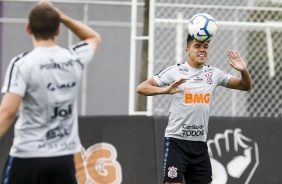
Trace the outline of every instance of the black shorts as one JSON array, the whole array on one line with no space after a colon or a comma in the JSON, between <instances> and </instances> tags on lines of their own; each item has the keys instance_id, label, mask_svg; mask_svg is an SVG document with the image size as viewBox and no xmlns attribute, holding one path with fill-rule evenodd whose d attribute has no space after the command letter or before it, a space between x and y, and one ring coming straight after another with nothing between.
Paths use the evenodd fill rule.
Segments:
<instances>
[{"instance_id":1,"label":"black shorts","mask_svg":"<svg viewBox=\"0 0 282 184\"><path fill-rule=\"evenodd\" d=\"M65 156L36 158L19 158L10 156L7 161L5 168L2 174L2 184L77 184L73 155L69 155Z\"/></svg>"},{"instance_id":2,"label":"black shorts","mask_svg":"<svg viewBox=\"0 0 282 184\"><path fill-rule=\"evenodd\" d=\"M212 182L212 170L206 142L196 141L192 141L182 140L174 138L170 138L166 137L165 139L164 154L164 183L169 182L173 183L174 182L183 183L184 178L186 184L206 184Z\"/></svg>"}]
</instances>

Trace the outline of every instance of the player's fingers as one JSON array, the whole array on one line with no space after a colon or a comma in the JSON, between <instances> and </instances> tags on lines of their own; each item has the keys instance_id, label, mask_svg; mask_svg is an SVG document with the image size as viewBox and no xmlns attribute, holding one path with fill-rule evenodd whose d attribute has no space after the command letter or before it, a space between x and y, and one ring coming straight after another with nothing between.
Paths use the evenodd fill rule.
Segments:
<instances>
[{"instance_id":1,"label":"player's fingers","mask_svg":"<svg viewBox=\"0 0 282 184\"><path fill-rule=\"evenodd\" d=\"M40 4L45 4L50 6L54 8L54 5L50 2L47 0L40 0L39 3Z\"/></svg>"},{"instance_id":2,"label":"player's fingers","mask_svg":"<svg viewBox=\"0 0 282 184\"><path fill-rule=\"evenodd\" d=\"M229 60L232 62L235 58L230 54L228 54Z\"/></svg>"},{"instance_id":3,"label":"player's fingers","mask_svg":"<svg viewBox=\"0 0 282 184\"><path fill-rule=\"evenodd\" d=\"M234 68L236 66L231 62L228 63Z\"/></svg>"},{"instance_id":4,"label":"player's fingers","mask_svg":"<svg viewBox=\"0 0 282 184\"><path fill-rule=\"evenodd\" d=\"M235 54L237 58L240 58L241 57L239 53L236 51Z\"/></svg>"},{"instance_id":5,"label":"player's fingers","mask_svg":"<svg viewBox=\"0 0 282 184\"><path fill-rule=\"evenodd\" d=\"M228 56L231 60L234 59L234 58L231 51L229 50L227 54Z\"/></svg>"},{"instance_id":6,"label":"player's fingers","mask_svg":"<svg viewBox=\"0 0 282 184\"><path fill-rule=\"evenodd\" d=\"M39 4L43 3L47 3L49 1L47 0L39 0L38 4L39 2Z\"/></svg>"},{"instance_id":7,"label":"player's fingers","mask_svg":"<svg viewBox=\"0 0 282 184\"><path fill-rule=\"evenodd\" d=\"M171 84L171 89L174 88L176 88L183 83L187 82L186 81L186 79L182 78L177 81ZM179 92L181 92L180 90ZM177 88L177 90L178 90L178 89Z\"/></svg>"},{"instance_id":8,"label":"player's fingers","mask_svg":"<svg viewBox=\"0 0 282 184\"><path fill-rule=\"evenodd\" d=\"M178 81L176 81L170 85L172 89L173 88L178 87L181 83Z\"/></svg>"},{"instance_id":9,"label":"player's fingers","mask_svg":"<svg viewBox=\"0 0 282 184\"><path fill-rule=\"evenodd\" d=\"M181 81L181 83L185 83L187 79L183 78L179 81Z\"/></svg>"},{"instance_id":10,"label":"player's fingers","mask_svg":"<svg viewBox=\"0 0 282 184\"><path fill-rule=\"evenodd\" d=\"M181 84L187 81L186 80L185 78L183 78L179 79L177 82L176 80L176 84Z\"/></svg>"},{"instance_id":11,"label":"player's fingers","mask_svg":"<svg viewBox=\"0 0 282 184\"><path fill-rule=\"evenodd\" d=\"M176 93L177 91L177 93L185 91L181 89L177 89Z\"/></svg>"},{"instance_id":12,"label":"player's fingers","mask_svg":"<svg viewBox=\"0 0 282 184\"><path fill-rule=\"evenodd\" d=\"M228 59L232 59L230 54L229 53L228 51L227 56L230 58Z\"/></svg>"},{"instance_id":13,"label":"player's fingers","mask_svg":"<svg viewBox=\"0 0 282 184\"><path fill-rule=\"evenodd\" d=\"M230 50L230 54L233 60L234 59L236 58L235 52L232 50Z\"/></svg>"}]
</instances>

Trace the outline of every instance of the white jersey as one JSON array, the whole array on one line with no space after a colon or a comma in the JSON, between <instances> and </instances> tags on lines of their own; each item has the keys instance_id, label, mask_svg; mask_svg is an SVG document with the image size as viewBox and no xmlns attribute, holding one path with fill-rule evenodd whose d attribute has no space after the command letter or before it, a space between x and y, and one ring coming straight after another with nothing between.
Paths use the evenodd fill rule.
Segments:
<instances>
[{"instance_id":1,"label":"white jersey","mask_svg":"<svg viewBox=\"0 0 282 184\"><path fill-rule=\"evenodd\" d=\"M2 93L12 92L23 97L19 112L19 116L15 125L15 133L12 147L10 151L10 155L16 157L47 157L71 154L80 151L81 145L78 133L78 123L77 98L80 82L85 64L91 60L94 54L93 48L84 41L72 46L68 49L62 48L58 46L48 47L38 47L34 49L29 53L21 54L12 60L7 70L2 90Z\"/></svg>"},{"instance_id":2,"label":"white jersey","mask_svg":"<svg viewBox=\"0 0 282 184\"><path fill-rule=\"evenodd\" d=\"M187 79L185 83L181 84L178 88L185 91L171 95L170 113L168 125L165 132L165 137L173 137L179 139L194 141L201 141L205 142L207 138L208 129L208 125L210 110L214 96L215 91L217 86L226 86L231 77L232 76L222 71L217 68L209 66L204 65L204 68L193 68L189 66L187 62L183 64L179 64L168 67L155 76L154 78L160 87L167 86L181 78Z\"/></svg>"}]
</instances>

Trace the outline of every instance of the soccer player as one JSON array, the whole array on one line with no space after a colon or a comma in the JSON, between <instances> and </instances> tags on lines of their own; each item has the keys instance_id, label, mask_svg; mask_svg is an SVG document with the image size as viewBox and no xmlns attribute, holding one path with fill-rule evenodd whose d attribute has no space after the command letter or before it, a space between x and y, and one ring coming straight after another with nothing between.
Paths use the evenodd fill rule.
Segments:
<instances>
[{"instance_id":1,"label":"soccer player","mask_svg":"<svg viewBox=\"0 0 282 184\"><path fill-rule=\"evenodd\" d=\"M4 94L0 108L0 137L2 137L13 122L19 108L19 116L16 122L14 131L15 133L13 143L10 154L3 172L2 184L77 184L76 180L73 153L80 152L81 146L80 139L78 133L78 123L77 98L80 82L85 65L92 60L93 56L101 41L100 35L90 27L71 18L57 9L54 5L47 1L40 1L31 11L29 17L29 21L26 28L27 32L31 35L34 47L32 51L21 54L12 59L7 70L2 90ZM56 38L59 34L60 30L60 23L62 23L74 33L81 41L67 49L57 45Z\"/></svg>"},{"instance_id":2,"label":"soccer player","mask_svg":"<svg viewBox=\"0 0 282 184\"><path fill-rule=\"evenodd\" d=\"M209 41L199 42L188 35L186 52L188 56L188 61L182 64L173 65L166 68L156 75L143 82L137 87L136 91L141 94L147 96L163 94L171 94L170 114L168 124L165 131L164 176L164 183L182 184L184 178L186 184L207 184L212 182L212 170L206 142L207 138L209 115L212 102L214 97L215 89L219 86L246 91L251 89L251 78L245 63L238 52L230 50L227 54L230 60L230 65L241 73L241 77L239 78L226 73L219 69L205 64L208 57L209 45Z\"/></svg>"}]
</instances>

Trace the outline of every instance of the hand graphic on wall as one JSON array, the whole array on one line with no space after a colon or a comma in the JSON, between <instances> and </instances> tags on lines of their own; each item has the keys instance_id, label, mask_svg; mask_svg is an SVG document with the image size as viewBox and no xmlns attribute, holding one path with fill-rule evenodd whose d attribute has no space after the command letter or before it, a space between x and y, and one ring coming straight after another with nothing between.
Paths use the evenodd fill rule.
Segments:
<instances>
[{"instance_id":1,"label":"hand graphic on wall","mask_svg":"<svg viewBox=\"0 0 282 184\"><path fill-rule=\"evenodd\" d=\"M240 183L244 184L248 184L258 165L259 161L258 147L256 142L248 138L241 133L241 129L238 129L233 130L228 129L223 133L217 133L213 139L209 139L207 142L209 154L210 155L213 172L213 183L220 184L236 184Z\"/></svg>"}]
</instances>

